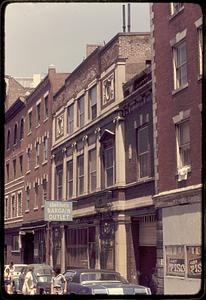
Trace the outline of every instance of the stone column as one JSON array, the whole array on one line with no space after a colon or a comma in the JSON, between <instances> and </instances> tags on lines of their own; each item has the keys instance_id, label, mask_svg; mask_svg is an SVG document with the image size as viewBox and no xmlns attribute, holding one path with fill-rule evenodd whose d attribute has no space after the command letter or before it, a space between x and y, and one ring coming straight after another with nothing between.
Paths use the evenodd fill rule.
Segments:
<instances>
[{"instance_id":1,"label":"stone column","mask_svg":"<svg viewBox=\"0 0 206 300\"><path fill-rule=\"evenodd\" d=\"M96 260L95 267L96 269L100 269L100 224L99 220L96 219L94 223L95 223L95 233L96 249Z\"/></svg>"},{"instance_id":2,"label":"stone column","mask_svg":"<svg viewBox=\"0 0 206 300\"><path fill-rule=\"evenodd\" d=\"M125 277L126 279L127 277L127 248L126 229L126 225L125 225L127 221L126 217L124 213L119 213L115 218L114 216L116 230L115 231L115 270Z\"/></svg>"},{"instance_id":3,"label":"stone column","mask_svg":"<svg viewBox=\"0 0 206 300\"><path fill-rule=\"evenodd\" d=\"M101 130L98 126L98 129L97 127L95 131L96 137L96 190L99 191L101 190L101 163L100 148L101 144L100 146L100 140L99 142L100 136L100 130Z\"/></svg>"},{"instance_id":4,"label":"stone column","mask_svg":"<svg viewBox=\"0 0 206 300\"><path fill-rule=\"evenodd\" d=\"M115 149L116 169L116 185L125 185L125 135L124 137L125 131L124 133L125 127L124 122L124 118L119 115L118 116L114 118L113 123L115 123Z\"/></svg>"}]
</instances>

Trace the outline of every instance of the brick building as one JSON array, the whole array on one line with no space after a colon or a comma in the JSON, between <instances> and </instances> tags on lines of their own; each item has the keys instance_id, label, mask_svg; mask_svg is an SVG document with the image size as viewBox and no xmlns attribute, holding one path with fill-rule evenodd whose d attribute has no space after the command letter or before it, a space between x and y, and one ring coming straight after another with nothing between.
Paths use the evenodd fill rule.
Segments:
<instances>
[{"instance_id":1,"label":"brick building","mask_svg":"<svg viewBox=\"0 0 206 300\"><path fill-rule=\"evenodd\" d=\"M49 260L46 250L46 222L44 222L44 201L50 198L50 167L51 123L51 107L53 94L60 88L68 74L60 73L56 73L55 67L49 66L48 74L30 94L24 98L20 97L12 104L6 112L5 119L5 250L5 264L12 260L16 263L44 262Z\"/></svg>"},{"instance_id":2,"label":"brick building","mask_svg":"<svg viewBox=\"0 0 206 300\"><path fill-rule=\"evenodd\" d=\"M157 258L158 280L159 284L158 293L173 294L193 294L199 292L201 281L201 218L202 214L201 201L201 170L202 166L201 155L201 129L202 87L202 14L201 9L197 4L181 3L153 3L151 7L151 24L153 59L152 57L153 83L154 143L155 153L155 172L156 194L154 198L158 219L157 235L158 239L157 250Z\"/></svg>"},{"instance_id":3,"label":"brick building","mask_svg":"<svg viewBox=\"0 0 206 300\"><path fill-rule=\"evenodd\" d=\"M156 263L156 232L155 213L152 197L154 190L153 163L153 145L151 79L151 73L150 69L145 70L145 62L151 58L150 33L120 33L104 46L98 46L67 78L64 85L54 96L53 110L52 161L52 199L73 201L73 221L60 224L54 222L50 228L50 262L53 266L60 265L63 271L66 267L81 267L115 269L132 281L137 281L139 270L146 276ZM137 139L140 147L137 153Z\"/></svg>"}]
</instances>

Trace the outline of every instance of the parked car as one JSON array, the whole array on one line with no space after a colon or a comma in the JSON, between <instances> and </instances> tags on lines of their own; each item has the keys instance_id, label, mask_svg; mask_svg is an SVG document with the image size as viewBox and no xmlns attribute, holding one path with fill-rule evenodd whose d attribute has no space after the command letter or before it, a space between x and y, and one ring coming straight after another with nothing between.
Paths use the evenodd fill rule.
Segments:
<instances>
[{"instance_id":1,"label":"parked car","mask_svg":"<svg viewBox=\"0 0 206 300\"><path fill-rule=\"evenodd\" d=\"M23 268L27 266L26 264L14 264L13 267L14 269L13 274L12 278L13 276L13 292L16 293L14 292L18 293L19 291L19 277ZM9 265L5 265L5 268L9 267Z\"/></svg>"},{"instance_id":2,"label":"parked car","mask_svg":"<svg viewBox=\"0 0 206 300\"><path fill-rule=\"evenodd\" d=\"M117 272L105 270L83 269L73 269L71 270L67 270L64 275L68 283L67 286L67 293L70 294L93 294L93 295L97 294L126 295L147 294L151 294L150 288L143 286L129 283L128 281Z\"/></svg>"},{"instance_id":3,"label":"parked car","mask_svg":"<svg viewBox=\"0 0 206 300\"><path fill-rule=\"evenodd\" d=\"M33 272L34 280L36 288L36 293L39 294L50 294L51 292L51 282L53 274L54 273L52 267L46 264L30 264L23 268L22 272L19 277L19 288L22 292L22 289L26 273L27 273L30 267L33 267Z\"/></svg>"}]
</instances>

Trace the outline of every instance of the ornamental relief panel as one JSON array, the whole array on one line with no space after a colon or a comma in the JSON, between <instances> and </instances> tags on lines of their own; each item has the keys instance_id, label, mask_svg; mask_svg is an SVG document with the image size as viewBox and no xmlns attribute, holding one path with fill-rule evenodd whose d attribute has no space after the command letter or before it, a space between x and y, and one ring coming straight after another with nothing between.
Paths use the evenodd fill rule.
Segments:
<instances>
[{"instance_id":1,"label":"ornamental relief panel","mask_svg":"<svg viewBox=\"0 0 206 300\"><path fill-rule=\"evenodd\" d=\"M114 73L113 73L109 76L104 80L103 79L102 86L103 103L103 105L104 105L113 100L114 100L115 95L114 80Z\"/></svg>"},{"instance_id":2,"label":"ornamental relief panel","mask_svg":"<svg viewBox=\"0 0 206 300\"><path fill-rule=\"evenodd\" d=\"M64 115L62 114L56 118L56 139L57 139L63 135L64 133Z\"/></svg>"}]
</instances>

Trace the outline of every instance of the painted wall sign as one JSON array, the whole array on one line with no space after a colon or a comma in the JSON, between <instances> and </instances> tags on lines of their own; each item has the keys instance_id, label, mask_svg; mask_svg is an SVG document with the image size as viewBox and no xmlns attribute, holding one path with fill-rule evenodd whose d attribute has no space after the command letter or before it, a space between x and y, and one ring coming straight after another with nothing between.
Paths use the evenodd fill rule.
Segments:
<instances>
[{"instance_id":1,"label":"painted wall sign","mask_svg":"<svg viewBox=\"0 0 206 300\"><path fill-rule=\"evenodd\" d=\"M44 214L44 220L47 221L53 221L57 222L66 221L71 221L73 220L72 213L72 202L64 201L45 201Z\"/></svg>"}]
</instances>

